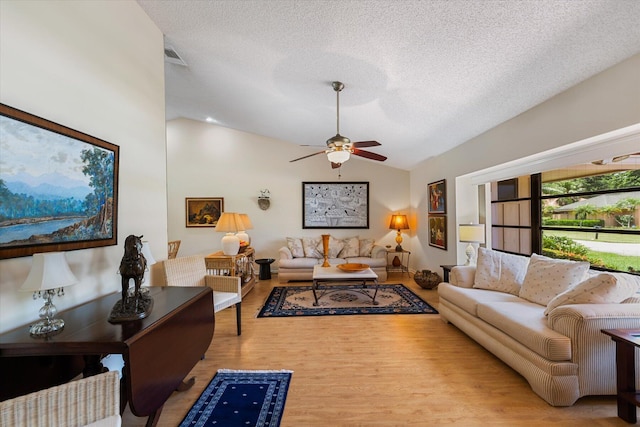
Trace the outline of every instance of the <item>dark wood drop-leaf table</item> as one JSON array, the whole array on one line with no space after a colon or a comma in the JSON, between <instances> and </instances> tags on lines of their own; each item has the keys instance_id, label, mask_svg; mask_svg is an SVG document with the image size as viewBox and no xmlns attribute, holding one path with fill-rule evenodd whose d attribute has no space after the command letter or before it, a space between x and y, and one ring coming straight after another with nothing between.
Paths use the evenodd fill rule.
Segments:
<instances>
[{"instance_id":1,"label":"dark wood drop-leaf table","mask_svg":"<svg viewBox=\"0 0 640 427\"><path fill-rule=\"evenodd\" d=\"M155 425L165 402L174 391L189 388L195 379L184 380L198 361L203 357L209 346L214 332L214 316L212 290L207 287L151 287L148 292L154 301L152 312L144 319L124 323L112 324L107 320L114 305L120 298L120 292L108 295L59 313L58 317L65 320L65 328L58 334L44 339L30 337L28 325L0 334L0 362L3 372L19 377L20 381L2 380L2 398L10 397L14 388L29 386L34 390L52 385L42 383L43 376L31 365L23 363L28 360L39 360L39 366L48 358L81 358L85 377L103 371L99 358L108 354L122 354L125 363L122 386L121 411L129 404L134 415L148 418L147 426Z\"/></svg>"}]
</instances>

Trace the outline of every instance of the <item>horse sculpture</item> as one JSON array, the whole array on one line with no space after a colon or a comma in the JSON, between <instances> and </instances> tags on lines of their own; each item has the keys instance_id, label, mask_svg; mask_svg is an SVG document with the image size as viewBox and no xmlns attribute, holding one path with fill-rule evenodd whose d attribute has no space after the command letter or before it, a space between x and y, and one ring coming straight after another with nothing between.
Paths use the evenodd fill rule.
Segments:
<instances>
[{"instance_id":1,"label":"horse sculpture","mask_svg":"<svg viewBox=\"0 0 640 427\"><path fill-rule=\"evenodd\" d=\"M121 284L122 288L122 299L116 303L110 316L109 321L114 322L118 322L141 319L147 316L151 312L152 300L147 296L142 294L140 288L144 278L144 274L147 268L147 263L146 259L142 253L142 236L129 235L125 241L125 252L120 264L119 270L122 280ZM129 285L132 278L134 281L134 292L130 296Z\"/></svg>"}]
</instances>

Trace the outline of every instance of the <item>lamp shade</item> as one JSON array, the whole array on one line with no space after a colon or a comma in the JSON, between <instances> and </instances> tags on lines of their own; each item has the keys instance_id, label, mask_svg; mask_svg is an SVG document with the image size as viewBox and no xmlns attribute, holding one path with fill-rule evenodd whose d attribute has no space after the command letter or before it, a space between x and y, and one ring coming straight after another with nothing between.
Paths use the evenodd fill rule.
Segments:
<instances>
[{"instance_id":1,"label":"lamp shade","mask_svg":"<svg viewBox=\"0 0 640 427\"><path fill-rule=\"evenodd\" d=\"M249 214L243 213L240 214L240 218L244 226L245 227L241 230L246 230L253 229L253 225L248 215Z\"/></svg>"},{"instance_id":2,"label":"lamp shade","mask_svg":"<svg viewBox=\"0 0 640 427\"><path fill-rule=\"evenodd\" d=\"M404 229L409 229L408 221L406 215L392 215L391 221L390 222L389 229L399 230Z\"/></svg>"},{"instance_id":3,"label":"lamp shade","mask_svg":"<svg viewBox=\"0 0 640 427\"><path fill-rule=\"evenodd\" d=\"M240 214L229 212L223 212L218 220L215 231L219 232L223 232L234 233L239 231L243 229L243 224L240 218Z\"/></svg>"},{"instance_id":4,"label":"lamp shade","mask_svg":"<svg viewBox=\"0 0 640 427\"><path fill-rule=\"evenodd\" d=\"M333 163L343 163L350 159L350 152L346 150L338 149L334 150L336 151L332 151L327 154L328 160Z\"/></svg>"},{"instance_id":5,"label":"lamp shade","mask_svg":"<svg viewBox=\"0 0 640 427\"><path fill-rule=\"evenodd\" d=\"M70 269L67 262L64 252L50 252L46 253L37 253L33 255L33 260L31 269L27 278L20 288L23 291L36 291L54 289L72 285L78 283L77 279Z\"/></svg>"},{"instance_id":6,"label":"lamp shade","mask_svg":"<svg viewBox=\"0 0 640 427\"><path fill-rule=\"evenodd\" d=\"M142 245L142 254L145 258L147 262L147 265L150 266L156 263L156 262L151 252L149 242L143 240Z\"/></svg>"},{"instance_id":7,"label":"lamp shade","mask_svg":"<svg viewBox=\"0 0 640 427\"><path fill-rule=\"evenodd\" d=\"M459 242L478 243L485 243L485 224L461 224L459 227Z\"/></svg>"}]
</instances>

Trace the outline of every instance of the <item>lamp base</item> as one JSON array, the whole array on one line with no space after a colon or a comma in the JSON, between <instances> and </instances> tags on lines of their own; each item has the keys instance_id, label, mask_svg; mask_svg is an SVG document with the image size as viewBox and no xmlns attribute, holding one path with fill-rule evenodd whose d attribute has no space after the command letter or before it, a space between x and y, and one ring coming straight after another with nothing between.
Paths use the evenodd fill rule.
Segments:
<instances>
[{"instance_id":1,"label":"lamp base","mask_svg":"<svg viewBox=\"0 0 640 427\"><path fill-rule=\"evenodd\" d=\"M471 243L469 243L465 251L466 257L467 255L467 260L465 264L463 264L467 266L471 265L475 265L475 250Z\"/></svg>"},{"instance_id":2,"label":"lamp base","mask_svg":"<svg viewBox=\"0 0 640 427\"><path fill-rule=\"evenodd\" d=\"M36 337L46 337L54 335L60 333L63 329L65 324L63 319L53 318L55 319L43 319L31 325L29 331L31 336Z\"/></svg>"},{"instance_id":3,"label":"lamp base","mask_svg":"<svg viewBox=\"0 0 640 427\"><path fill-rule=\"evenodd\" d=\"M396 252L403 252L403 249L401 245L399 244L398 244L395 249Z\"/></svg>"}]
</instances>

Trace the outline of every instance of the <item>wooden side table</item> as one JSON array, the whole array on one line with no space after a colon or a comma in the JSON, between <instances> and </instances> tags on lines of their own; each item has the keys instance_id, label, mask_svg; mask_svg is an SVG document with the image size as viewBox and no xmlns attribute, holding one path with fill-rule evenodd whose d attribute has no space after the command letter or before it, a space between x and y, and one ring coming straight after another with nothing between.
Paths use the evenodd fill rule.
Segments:
<instances>
[{"instance_id":1,"label":"wooden side table","mask_svg":"<svg viewBox=\"0 0 640 427\"><path fill-rule=\"evenodd\" d=\"M640 329L612 329L600 331L603 333L610 336L616 344L616 366L617 388L617 407L618 417L630 423L637 423L637 412L636 407L640 405L640 393L635 389L636 374L635 357L634 359L635 347L640 347Z\"/></svg>"},{"instance_id":2,"label":"wooden side table","mask_svg":"<svg viewBox=\"0 0 640 427\"><path fill-rule=\"evenodd\" d=\"M242 297L246 296L254 287L256 282L254 269L255 253L254 248L248 247L242 252L235 255L226 255L221 251L210 254L205 257L205 263L208 274L215 275L240 276L242 288Z\"/></svg>"},{"instance_id":3,"label":"wooden side table","mask_svg":"<svg viewBox=\"0 0 640 427\"><path fill-rule=\"evenodd\" d=\"M440 266L443 270L443 281L445 282L449 282L449 275L452 268L456 266L457 265L440 265Z\"/></svg>"}]
</instances>

